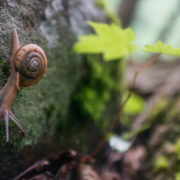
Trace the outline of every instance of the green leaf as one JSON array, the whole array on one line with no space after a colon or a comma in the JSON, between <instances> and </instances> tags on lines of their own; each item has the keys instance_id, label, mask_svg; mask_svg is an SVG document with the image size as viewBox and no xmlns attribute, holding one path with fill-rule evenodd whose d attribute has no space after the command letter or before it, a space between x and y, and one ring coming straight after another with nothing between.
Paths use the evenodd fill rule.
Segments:
<instances>
[{"instance_id":1,"label":"green leaf","mask_svg":"<svg viewBox=\"0 0 180 180\"><path fill-rule=\"evenodd\" d=\"M179 172L175 174L175 180L180 180L180 172Z\"/></svg>"},{"instance_id":2,"label":"green leaf","mask_svg":"<svg viewBox=\"0 0 180 180\"><path fill-rule=\"evenodd\" d=\"M96 35L92 34L80 37L80 41L75 44L73 48L73 50L77 53L86 53L91 54L102 53L105 60L112 60L121 58L134 51L135 49L135 45L130 42L136 37L130 28L124 29L114 24L109 25L104 23L87 22L93 28L96 33Z\"/></svg>"},{"instance_id":3,"label":"green leaf","mask_svg":"<svg viewBox=\"0 0 180 180\"><path fill-rule=\"evenodd\" d=\"M175 56L180 56L180 48L176 49L169 45L167 45L161 42L162 41L157 41L159 42L155 42L157 43L153 45L146 45L144 49L145 52L152 53L159 53Z\"/></svg>"},{"instance_id":4,"label":"green leaf","mask_svg":"<svg viewBox=\"0 0 180 180\"><path fill-rule=\"evenodd\" d=\"M134 115L139 113L141 112L143 108L145 103L144 102L143 98L134 93L133 92L130 98L126 104L123 111L124 112L130 115ZM126 93L124 97L124 100L127 95Z\"/></svg>"},{"instance_id":5,"label":"green leaf","mask_svg":"<svg viewBox=\"0 0 180 180\"><path fill-rule=\"evenodd\" d=\"M168 168L168 161L167 157L163 156L160 156L155 159L155 164L154 164L156 169L159 170L165 169L164 170Z\"/></svg>"},{"instance_id":6,"label":"green leaf","mask_svg":"<svg viewBox=\"0 0 180 180\"><path fill-rule=\"evenodd\" d=\"M174 151L177 156L177 159L180 160L180 137L176 142L174 146Z\"/></svg>"}]
</instances>

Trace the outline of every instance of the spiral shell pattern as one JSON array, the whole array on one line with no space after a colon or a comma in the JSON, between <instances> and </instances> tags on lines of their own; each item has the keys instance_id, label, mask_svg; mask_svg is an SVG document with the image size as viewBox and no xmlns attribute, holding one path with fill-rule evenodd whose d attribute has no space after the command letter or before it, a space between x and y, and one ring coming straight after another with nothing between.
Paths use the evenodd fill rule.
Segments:
<instances>
[{"instance_id":1,"label":"spiral shell pattern","mask_svg":"<svg viewBox=\"0 0 180 180\"><path fill-rule=\"evenodd\" d=\"M15 67L16 71L20 73L20 86L23 87L24 87L36 84L43 76L47 68L47 59L43 49L38 46L34 44L28 44L21 46L16 52L14 61L15 63Z\"/></svg>"}]
</instances>

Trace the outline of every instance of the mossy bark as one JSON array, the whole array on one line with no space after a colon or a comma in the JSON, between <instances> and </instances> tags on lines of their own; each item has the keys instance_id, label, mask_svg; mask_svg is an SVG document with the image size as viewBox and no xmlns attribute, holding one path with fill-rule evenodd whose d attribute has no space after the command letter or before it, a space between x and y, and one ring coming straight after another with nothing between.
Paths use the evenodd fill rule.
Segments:
<instances>
[{"instance_id":1,"label":"mossy bark","mask_svg":"<svg viewBox=\"0 0 180 180\"><path fill-rule=\"evenodd\" d=\"M72 47L78 36L88 32L86 21L89 20L104 21L104 16L100 9L96 8L93 1L76 0L72 2L67 0L54 0L50 1L46 0L40 1L35 0L27 1L25 0L17 1L7 0L9 1L2 0L0 4L0 86L2 87L7 80L9 73L9 60L11 48L12 30L16 28L19 38L21 44L34 43L42 47L46 52L48 60L48 66L47 71L43 79L37 85L20 90L13 104L13 111L26 131L30 135L29 139L24 136L12 121L9 122L9 130L10 142L5 144L5 133L4 122L0 120L0 179L11 179L15 176L36 159L44 156L49 152L60 149L51 144L59 144L63 146L62 143L67 144L64 137L59 138L57 143L55 136L64 126L66 132L68 129L66 122L66 118L72 95L79 81L81 60L79 56L72 54ZM71 130L71 139L73 139L72 134L77 132L73 127L69 127ZM61 123L61 128L58 127Z\"/></svg>"}]
</instances>

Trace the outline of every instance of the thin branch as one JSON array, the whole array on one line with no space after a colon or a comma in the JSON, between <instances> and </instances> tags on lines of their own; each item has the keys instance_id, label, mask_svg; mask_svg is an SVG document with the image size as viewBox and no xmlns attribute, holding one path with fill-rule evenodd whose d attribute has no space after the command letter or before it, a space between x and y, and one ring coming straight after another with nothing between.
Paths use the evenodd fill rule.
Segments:
<instances>
[{"instance_id":1,"label":"thin branch","mask_svg":"<svg viewBox=\"0 0 180 180\"><path fill-rule=\"evenodd\" d=\"M97 154L104 144L109 134L113 129L117 123L124 107L131 96L131 94L132 94L136 79L138 74L136 73L135 73L132 83L131 89L130 89L126 98L122 104L119 110L116 115L116 116L111 125L106 132L104 137L103 138L99 143L97 147L95 149L91 154L90 157L92 158Z\"/></svg>"},{"instance_id":2,"label":"thin branch","mask_svg":"<svg viewBox=\"0 0 180 180\"><path fill-rule=\"evenodd\" d=\"M160 54L153 56L152 58L148 60L145 64L140 67L139 70L136 70L136 66L131 58L132 62L131 60L133 66L134 74L132 82L131 87L126 98L120 107L120 108L115 117L115 118L111 124L111 125L106 132L104 136L100 141L93 152L90 154L89 158L92 158L96 156L96 155L102 147L106 141L107 138L109 134L113 129L117 123L119 119L123 109L130 98L135 86L135 83L138 75L151 64L158 58Z\"/></svg>"},{"instance_id":3,"label":"thin branch","mask_svg":"<svg viewBox=\"0 0 180 180\"><path fill-rule=\"evenodd\" d=\"M145 69L157 59L160 55L161 54L158 54L154 56L143 65L141 66L137 72L139 74L140 73Z\"/></svg>"},{"instance_id":4,"label":"thin branch","mask_svg":"<svg viewBox=\"0 0 180 180\"><path fill-rule=\"evenodd\" d=\"M131 53L130 56L130 61L133 68L134 72L137 72L137 68L133 58L132 57Z\"/></svg>"}]
</instances>

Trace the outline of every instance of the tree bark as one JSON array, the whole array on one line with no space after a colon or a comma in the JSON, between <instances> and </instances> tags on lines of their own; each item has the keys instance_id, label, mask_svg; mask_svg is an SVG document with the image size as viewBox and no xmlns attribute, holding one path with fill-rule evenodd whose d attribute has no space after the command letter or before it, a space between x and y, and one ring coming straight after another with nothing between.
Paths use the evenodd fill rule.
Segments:
<instances>
[{"instance_id":1,"label":"tree bark","mask_svg":"<svg viewBox=\"0 0 180 180\"><path fill-rule=\"evenodd\" d=\"M123 0L120 7L119 11L118 15L119 13L119 18L121 19L123 26L123 27L127 27L130 23L134 14L134 13L136 6L137 2L138 4L138 0Z\"/></svg>"},{"instance_id":2,"label":"tree bark","mask_svg":"<svg viewBox=\"0 0 180 180\"><path fill-rule=\"evenodd\" d=\"M56 126L59 122L67 113L71 96L79 80L80 75L79 70L81 62L81 58L71 53L72 47L78 36L87 33L89 30L86 21L95 19L100 21L104 20L104 16L102 12L96 8L93 1L89 0L90 1L77 0L73 1L61 0L54 0L50 1L44 0L40 1L34 0L28 1L24 0L20 1L16 0L12 1L1 0L0 5L0 79L1 89L6 82L9 75L9 62L11 47L12 31L15 27L17 31L21 45L28 43L32 43L37 44L44 49L48 59L48 66L47 71L44 77L37 85L20 90L13 105L13 111L23 126L30 136L29 140L23 135L12 121L9 122L9 132L10 141L7 145L5 142L5 133L4 122L0 120L0 179L11 179L14 177L35 159L35 155L30 154L32 149L31 145L36 144L33 148L38 152L39 148L38 144L45 144L52 140L52 134L56 134L57 130ZM44 156L46 149L41 146L41 156ZM27 160L20 164L22 158Z\"/></svg>"}]
</instances>

